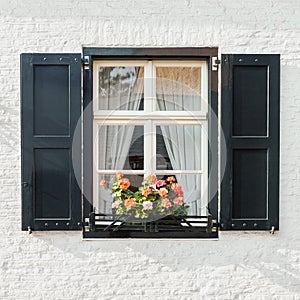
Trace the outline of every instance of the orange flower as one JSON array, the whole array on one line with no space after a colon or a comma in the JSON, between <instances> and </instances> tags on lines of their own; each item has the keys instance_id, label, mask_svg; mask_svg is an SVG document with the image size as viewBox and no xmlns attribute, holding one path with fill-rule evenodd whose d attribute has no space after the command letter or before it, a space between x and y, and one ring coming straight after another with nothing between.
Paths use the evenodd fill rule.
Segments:
<instances>
[{"instance_id":1,"label":"orange flower","mask_svg":"<svg viewBox=\"0 0 300 300\"><path fill-rule=\"evenodd\" d=\"M149 196L147 195L151 194L151 192L152 192L150 188L144 188L142 191L142 195L145 196Z\"/></svg>"},{"instance_id":2,"label":"orange flower","mask_svg":"<svg viewBox=\"0 0 300 300\"><path fill-rule=\"evenodd\" d=\"M165 188L161 188L159 191L159 195L163 198L165 198L168 194L168 190Z\"/></svg>"},{"instance_id":3,"label":"orange flower","mask_svg":"<svg viewBox=\"0 0 300 300\"><path fill-rule=\"evenodd\" d=\"M116 172L116 177L119 181L123 176L123 173L121 172Z\"/></svg>"},{"instance_id":4,"label":"orange flower","mask_svg":"<svg viewBox=\"0 0 300 300\"><path fill-rule=\"evenodd\" d=\"M124 204L127 209L129 209L136 206L136 200L133 198L127 198L129 199L125 199Z\"/></svg>"},{"instance_id":5,"label":"orange flower","mask_svg":"<svg viewBox=\"0 0 300 300\"><path fill-rule=\"evenodd\" d=\"M126 190L128 189L130 185L130 181L126 178L122 178L120 179L118 184L121 189Z\"/></svg>"},{"instance_id":6,"label":"orange flower","mask_svg":"<svg viewBox=\"0 0 300 300\"><path fill-rule=\"evenodd\" d=\"M169 176L169 178L168 176L166 180L171 183L175 181L175 180L174 176Z\"/></svg>"},{"instance_id":7,"label":"orange flower","mask_svg":"<svg viewBox=\"0 0 300 300\"><path fill-rule=\"evenodd\" d=\"M172 206L172 205L168 198L164 198L161 202L161 206L165 208L168 208Z\"/></svg>"},{"instance_id":8,"label":"orange flower","mask_svg":"<svg viewBox=\"0 0 300 300\"><path fill-rule=\"evenodd\" d=\"M157 177L154 175L149 175L146 179L146 181L150 184L156 184L157 180Z\"/></svg>"}]
</instances>

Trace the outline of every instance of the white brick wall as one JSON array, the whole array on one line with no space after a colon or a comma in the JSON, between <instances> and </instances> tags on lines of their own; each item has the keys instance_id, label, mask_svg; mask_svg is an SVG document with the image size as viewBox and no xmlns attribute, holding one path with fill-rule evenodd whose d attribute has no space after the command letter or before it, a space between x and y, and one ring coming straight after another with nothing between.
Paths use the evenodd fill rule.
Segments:
<instances>
[{"instance_id":1,"label":"white brick wall","mask_svg":"<svg viewBox=\"0 0 300 300\"><path fill-rule=\"evenodd\" d=\"M96 1L60 0L44 1L0 0L0 155L0 299L300 299L300 236L299 232L300 198L300 6L299 0L250 0L184 0L165 1L161 0L110 0ZM166 46L218 46L221 53L281 53L281 172L280 195L280 231L273 235L266 233L243 233L221 232L219 241L153 240L112 240L82 241L80 233L35 233L31 235L20 231L21 202L20 187L20 101L19 54L23 52L81 52L83 46L131 46L135 47Z\"/></svg>"}]
</instances>

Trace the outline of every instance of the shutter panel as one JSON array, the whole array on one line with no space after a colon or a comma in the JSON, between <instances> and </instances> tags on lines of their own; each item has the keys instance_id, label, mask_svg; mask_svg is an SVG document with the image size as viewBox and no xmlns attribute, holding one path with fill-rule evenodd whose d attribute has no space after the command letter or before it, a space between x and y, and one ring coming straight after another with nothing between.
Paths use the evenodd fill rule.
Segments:
<instances>
[{"instance_id":1,"label":"shutter panel","mask_svg":"<svg viewBox=\"0 0 300 300\"><path fill-rule=\"evenodd\" d=\"M21 54L21 80L22 150L22 230L27 230L29 226L33 230L78 230L82 229L81 200L81 192L76 180L72 164L76 162L76 168L80 170L80 157L75 158L72 162L72 145L74 132L81 113L81 54L65 54ZM76 137L74 146L79 149L81 137Z\"/></svg>"},{"instance_id":2,"label":"shutter panel","mask_svg":"<svg viewBox=\"0 0 300 300\"><path fill-rule=\"evenodd\" d=\"M222 164L226 164L225 173L221 185L221 229L230 230L269 230L274 226L277 230L279 226L279 125L280 55L222 55L222 127L226 141L226 148L222 147L222 154L226 153L227 157L225 162L225 155L221 155Z\"/></svg>"}]
</instances>

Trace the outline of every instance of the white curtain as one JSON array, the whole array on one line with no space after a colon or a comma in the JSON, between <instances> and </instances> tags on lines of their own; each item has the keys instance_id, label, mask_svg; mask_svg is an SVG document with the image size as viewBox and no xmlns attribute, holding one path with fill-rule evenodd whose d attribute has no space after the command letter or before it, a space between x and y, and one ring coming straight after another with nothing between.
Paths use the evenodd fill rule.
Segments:
<instances>
[{"instance_id":1,"label":"white curtain","mask_svg":"<svg viewBox=\"0 0 300 300\"><path fill-rule=\"evenodd\" d=\"M157 105L159 110L183 110L187 111L200 110L203 103L201 103L200 79L200 71L194 68L157 68L157 77L156 81L157 89ZM180 170L201 170L201 125L170 125L168 126L161 126L161 130L169 158L173 169ZM189 214L201 215L206 214L207 203L203 203L201 195L201 174L183 174L181 175L176 175L177 181L182 185L185 195L185 200L190 206Z\"/></svg>"},{"instance_id":2,"label":"white curtain","mask_svg":"<svg viewBox=\"0 0 300 300\"><path fill-rule=\"evenodd\" d=\"M99 169L106 170L123 170L129 151L132 141L135 125L110 125L108 126L100 126L98 137L98 153ZM136 68L137 79L131 89L123 88L120 82L113 87L120 92L115 91L114 94L119 96L114 98L114 102L113 106L125 108L127 110L138 110L143 96L144 83L143 82L143 68ZM102 213L111 213L111 207L112 199L109 191L100 188L99 192L98 211ZM107 102L111 101L113 99L107 99Z\"/></svg>"},{"instance_id":3,"label":"white curtain","mask_svg":"<svg viewBox=\"0 0 300 300\"><path fill-rule=\"evenodd\" d=\"M201 68L179 67L158 67L156 70L156 83L157 105L157 109L165 111L169 110L172 111L196 111L196 110L200 111L202 103L201 100L201 89L200 85L201 77Z\"/></svg>"},{"instance_id":4,"label":"white curtain","mask_svg":"<svg viewBox=\"0 0 300 300\"><path fill-rule=\"evenodd\" d=\"M171 162L172 168L176 170L199 170L201 169L201 129L200 125L171 125L167 126L161 126L162 135L166 146L167 152ZM189 214L205 214L207 203L203 203L201 200L201 174L183 174L181 175L176 175L177 181L182 185L184 193L185 200L190 206Z\"/></svg>"}]
</instances>

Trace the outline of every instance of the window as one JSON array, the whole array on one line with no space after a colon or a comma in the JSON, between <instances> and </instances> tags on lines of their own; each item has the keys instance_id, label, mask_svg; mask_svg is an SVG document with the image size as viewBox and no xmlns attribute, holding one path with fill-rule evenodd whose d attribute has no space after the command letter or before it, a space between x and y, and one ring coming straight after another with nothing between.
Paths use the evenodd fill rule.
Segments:
<instances>
[{"instance_id":1,"label":"window","mask_svg":"<svg viewBox=\"0 0 300 300\"><path fill-rule=\"evenodd\" d=\"M279 114L280 56L273 54L223 54L221 61L221 89L218 88L218 48L83 48L83 55L66 53L38 54L21 54L22 157L22 230L83 230L83 237L173 237L184 238L217 237L220 210L220 230L267 230L279 228ZM118 219L112 209L112 198L109 191L100 188L98 181L112 177L116 171L122 171L130 181L133 190L138 188L144 178L153 173L160 179L173 176L183 188L189 216L167 217L160 220L139 223ZM221 92L221 123L218 114L218 96ZM80 96L83 89L83 104Z\"/></svg>"},{"instance_id":2,"label":"window","mask_svg":"<svg viewBox=\"0 0 300 300\"><path fill-rule=\"evenodd\" d=\"M217 72L213 73L210 68L212 54L216 56L216 49L204 48L201 54L197 49L114 49L104 49L84 48L84 54L86 61L83 77L91 81L84 90L85 109L91 112L85 117L83 137L93 131L93 136L84 141L84 155L85 219L84 237L176 237L185 238L216 237L218 233L213 219L217 220L217 147L217 123L212 125L210 115L217 112L217 93L212 93L212 88L217 86ZM99 186L99 181L104 179L109 181L116 171L122 171L131 183L131 190L137 190L143 180L150 174L154 174L160 179L168 178L171 174L183 188L189 215L194 216L186 220L162 218L155 222L119 222L109 215L113 214L112 205L113 201L110 191ZM86 166L91 166L93 171L89 174L89 170ZM209 151L213 147L216 151Z\"/></svg>"},{"instance_id":3,"label":"window","mask_svg":"<svg viewBox=\"0 0 300 300\"><path fill-rule=\"evenodd\" d=\"M158 179L165 179L169 176L173 176L182 186L189 215L203 216L207 215L208 199L207 191L208 183L208 121L207 117L208 87L208 70L206 61L174 61L153 60L149 61L95 61L93 67L94 76L93 85L93 110L94 170L93 174L94 202L95 212L112 215L112 201L111 192L100 187L98 183L102 180L109 180L117 172L121 172L130 180L132 189L137 190L144 178L152 174L157 175Z\"/></svg>"}]
</instances>

